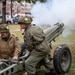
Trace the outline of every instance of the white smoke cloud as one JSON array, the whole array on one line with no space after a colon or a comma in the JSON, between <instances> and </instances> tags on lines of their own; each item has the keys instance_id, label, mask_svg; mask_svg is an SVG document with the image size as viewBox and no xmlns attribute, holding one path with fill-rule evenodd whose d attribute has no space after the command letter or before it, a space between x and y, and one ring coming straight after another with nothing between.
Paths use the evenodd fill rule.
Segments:
<instances>
[{"instance_id":1,"label":"white smoke cloud","mask_svg":"<svg viewBox=\"0 0 75 75\"><path fill-rule=\"evenodd\" d=\"M47 24L52 25L58 22L62 22L66 25L65 26L71 27L69 28L74 28L75 26L75 0L46 0L48 1L44 3L40 3L38 0L33 6L31 12L33 16L37 19L36 24L40 25L44 25Z\"/></svg>"}]
</instances>

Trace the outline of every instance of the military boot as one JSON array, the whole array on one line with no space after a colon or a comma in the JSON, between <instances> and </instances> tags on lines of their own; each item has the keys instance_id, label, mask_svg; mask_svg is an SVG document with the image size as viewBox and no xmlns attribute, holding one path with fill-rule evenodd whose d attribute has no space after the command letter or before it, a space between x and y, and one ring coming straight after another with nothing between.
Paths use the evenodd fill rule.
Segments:
<instances>
[{"instance_id":1,"label":"military boot","mask_svg":"<svg viewBox=\"0 0 75 75\"><path fill-rule=\"evenodd\" d=\"M56 69L52 69L49 71L45 72L45 75L60 75L54 70Z\"/></svg>"},{"instance_id":2,"label":"military boot","mask_svg":"<svg viewBox=\"0 0 75 75\"><path fill-rule=\"evenodd\" d=\"M45 75L60 75L55 72L45 72Z\"/></svg>"},{"instance_id":3,"label":"military boot","mask_svg":"<svg viewBox=\"0 0 75 75\"><path fill-rule=\"evenodd\" d=\"M30 75L36 75L34 74L27 74Z\"/></svg>"},{"instance_id":4,"label":"military boot","mask_svg":"<svg viewBox=\"0 0 75 75\"><path fill-rule=\"evenodd\" d=\"M60 75L54 70L56 69L51 69L50 72L51 75Z\"/></svg>"}]
</instances>

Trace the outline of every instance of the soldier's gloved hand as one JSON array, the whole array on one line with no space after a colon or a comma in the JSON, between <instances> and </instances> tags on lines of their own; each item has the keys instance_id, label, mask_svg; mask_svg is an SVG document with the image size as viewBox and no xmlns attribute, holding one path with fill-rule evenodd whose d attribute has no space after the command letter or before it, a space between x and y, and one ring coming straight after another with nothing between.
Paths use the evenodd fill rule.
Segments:
<instances>
[{"instance_id":1,"label":"soldier's gloved hand","mask_svg":"<svg viewBox=\"0 0 75 75\"><path fill-rule=\"evenodd\" d=\"M15 56L11 59L18 61L18 56Z\"/></svg>"}]
</instances>

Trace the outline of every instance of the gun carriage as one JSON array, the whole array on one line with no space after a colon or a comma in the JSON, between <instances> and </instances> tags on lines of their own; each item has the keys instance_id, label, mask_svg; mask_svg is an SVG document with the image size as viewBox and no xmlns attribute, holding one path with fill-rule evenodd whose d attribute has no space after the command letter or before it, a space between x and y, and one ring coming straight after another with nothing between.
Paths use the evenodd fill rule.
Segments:
<instances>
[{"instance_id":1,"label":"gun carriage","mask_svg":"<svg viewBox=\"0 0 75 75\"><path fill-rule=\"evenodd\" d=\"M60 44L62 45L58 45L54 52L53 57L51 58L49 58L49 60L53 60L53 64L55 69L58 74L64 74L68 72L69 72L71 65L72 58L70 50L67 46L66 44ZM27 51L24 44L21 44L22 50L22 52L21 53L18 61L14 61L10 59L12 58L7 59L9 60L5 60L3 59L0 63L0 75L9 75L14 74L14 73L19 71L20 70L24 70L25 66L24 68L25 64L24 66L25 61L29 55L29 51ZM63 31L64 29L64 24L63 23L61 24L58 23L56 24L55 25L44 30L44 32L46 36L48 42L50 46L51 47L52 47L51 44L52 41L55 41L55 38L59 36Z\"/></svg>"}]
</instances>

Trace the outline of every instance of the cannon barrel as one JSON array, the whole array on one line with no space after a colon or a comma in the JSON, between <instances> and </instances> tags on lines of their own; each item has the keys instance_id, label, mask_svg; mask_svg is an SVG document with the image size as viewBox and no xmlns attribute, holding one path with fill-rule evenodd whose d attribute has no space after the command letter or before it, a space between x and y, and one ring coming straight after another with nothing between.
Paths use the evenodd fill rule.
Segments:
<instances>
[{"instance_id":1,"label":"cannon barrel","mask_svg":"<svg viewBox=\"0 0 75 75\"><path fill-rule=\"evenodd\" d=\"M64 28L64 24L62 23L60 24L58 23L52 26L47 28L48 29L43 30L46 36L46 38L49 43L53 40L60 34L63 32Z\"/></svg>"}]
</instances>

